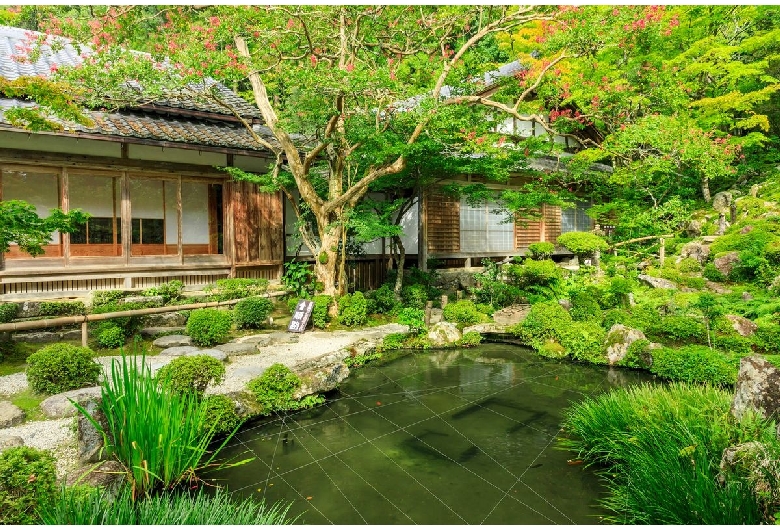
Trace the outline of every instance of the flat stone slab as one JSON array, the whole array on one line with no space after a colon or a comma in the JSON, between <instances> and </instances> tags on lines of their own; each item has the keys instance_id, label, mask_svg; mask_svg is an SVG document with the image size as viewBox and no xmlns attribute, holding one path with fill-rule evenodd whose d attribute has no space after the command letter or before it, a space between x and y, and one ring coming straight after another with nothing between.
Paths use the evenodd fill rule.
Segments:
<instances>
[{"instance_id":1,"label":"flat stone slab","mask_svg":"<svg viewBox=\"0 0 780 530\"><path fill-rule=\"evenodd\" d=\"M149 327L141 329L140 333L142 337L149 338L159 337L161 335L167 336L169 334L175 333L181 336L181 333L185 331L186 328L183 326L176 326L172 327Z\"/></svg>"},{"instance_id":2,"label":"flat stone slab","mask_svg":"<svg viewBox=\"0 0 780 530\"><path fill-rule=\"evenodd\" d=\"M192 340L190 336L184 335L167 335L169 336L164 336L157 339L153 342L154 346L162 348L167 348L181 346L192 346Z\"/></svg>"},{"instance_id":3,"label":"flat stone slab","mask_svg":"<svg viewBox=\"0 0 780 530\"><path fill-rule=\"evenodd\" d=\"M6 428L15 426L21 424L24 420L25 416L24 412L20 408L8 401L0 401L0 428Z\"/></svg>"},{"instance_id":4,"label":"flat stone slab","mask_svg":"<svg viewBox=\"0 0 780 530\"><path fill-rule=\"evenodd\" d=\"M265 334L249 335L232 340L230 343L243 344L247 343L248 344L268 343L271 339L271 335L267 333Z\"/></svg>"},{"instance_id":5,"label":"flat stone slab","mask_svg":"<svg viewBox=\"0 0 780 530\"><path fill-rule=\"evenodd\" d=\"M206 355L223 362L227 360L228 354L223 351L216 349L203 349L184 354L187 356Z\"/></svg>"},{"instance_id":6,"label":"flat stone slab","mask_svg":"<svg viewBox=\"0 0 780 530\"><path fill-rule=\"evenodd\" d=\"M19 436L7 435L0 435L0 452L6 449L9 449L15 447L23 446L24 442L23 438Z\"/></svg>"},{"instance_id":7,"label":"flat stone slab","mask_svg":"<svg viewBox=\"0 0 780 530\"><path fill-rule=\"evenodd\" d=\"M73 405L70 400L72 400L82 406L89 401L101 398L101 386L93 386L69 391L49 397L40 404L41 410L46 417L50 419L57 419L75 416L77 414L77 410Z\"/></svg>"},{"instance_id":8,"label":"flat stone slab","mask_svg":"<svg viewBox=\"0 0 780 530\"><path fill-rule=\"evenodd\" d=\"M169 347L163 350L158 354L161 356L166 356L177 357L189 354L197 353L199 350L199 348L194 346L176 346L172 347Z\"/></svg>"},{"instance_id":9,"label":"flat stone slab","mask_svg":"<svg viewBox=\"0 0 780 530\"><path fill-rule=\"evenodd\" d=\"M250 343L229 343L216 346L216 349L225 353L229 356L235 356L248 355L257 353L258 344Z\"/></svg>"},{"instance_id":10,"label":"flat stone slab","mask_svg":"<svg viewBox=\"0 0 780 530\"><path fill-rule=\"evenodd\" d=\"M506 333L506 329L510 326L501 324L493 323L483 323L463 328L463 334L470 332L477 332L481 334L501 334Z\"/></svg>"}]
</instances>

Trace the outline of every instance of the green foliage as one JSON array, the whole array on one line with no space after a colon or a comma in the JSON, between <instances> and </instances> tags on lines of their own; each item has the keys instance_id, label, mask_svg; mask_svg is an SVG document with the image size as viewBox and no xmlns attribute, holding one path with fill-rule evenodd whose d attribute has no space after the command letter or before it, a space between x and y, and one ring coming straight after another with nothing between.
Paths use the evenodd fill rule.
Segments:
<instances>
[{"instance_id":1,"label":"green foliage","mask_svg":"<svg viewBox=\"0 0 780 530\"><path fill-rule=\"evenodd\" d=\"M313 272L311 265L305 262L291 261L284 264L284 272L282 278L282 282L285 288L293 292L296 297L305 298L314 292L313 286L314 282Z\"/></svg>"},{"instance_id":2,"label":"green foliage","mask_svg":"<svg viewBox=\"0 0 780 530\"><path fill-rule=\"evenodd\" d=\"M774 324L766 324L764 323L759 325L753 337L753 341L757 349L769 354L780 354L780 325Z\"/></svg>"},{"instance_id":3,"label":"green foliage","mask_svg":"<svg viewBox=\"0 0 780 530\"><path fill-rule=\"evenodd\" d=\"M622 307L624 308L629 306L629 294L631 294L636 286L636 282L622 276L613 276L610 280L607 290L609 295L607 303L611 307Z\"/></svg>"},{"instance_id":4,"label":"green foliage","mask_svg":"<svg viewBox=\"0 0 780 530\"><path fill-rule=\"evenodd\" d=\"M602 322L602 311L598 301L600 297L598 295L598 290L594 288L589 288L571 292L569 297L572 304L570 314L573 320L578 321L592 321Z\"/></svg>"},{"instance_id":5,"label":"green foliage","mask_svg":"<svg viewBox=\"0 0 780 530\"><path fill-rule=\"evenodd\" d=\"M126 340L125 330L121 327L109 319L108 321L101 322L102 325L96 330L96 343L102 348L110 349L122 347L125 344Z\"/></svg>"},{"instance_id":6,"label":"green foliage","mask_svg":"<svg viewBox=\"0 0 780 530\"><path fill-rule=\"evenodd\" d=\"M224 489L216 487L212 493L201 487L194 494L183 492L169 492L133 501L131 488L124 487L117 494L98 488L90 488L85 491L78 488L66 488L42 509L41 518L45 525L101 525L105 526L124 525L277 525L294 524L297 518L288 518L289 505L276 504L269 506L250 497L239 501Z\"/></svg>"},{"instance_id":7,"label":"green foliage","mask_svg":"<svg viewBox=\"0 0 780 530\"><path fill-rule=\"evenodd\" d=\"M404 343L407 338L407 334L403 333L393 333L386 335L383 339L382 344L376 350L382 352L387 351L398 350L404 348Z\"/></svg>"},{"instance_id":8,"label":"green foliage","mask_svg":"<svg viewBox=\"0 0 780 530\"><path fill-rule=\"evenodd\" d=\"M340 298L338 303L339 309L339 322L344 325L350 327L362 325L367 321L367 304L362 292L357 291L351 295L345 295Z\"/></svg>"},{"instance_id":9,"label":"green foliage","mask_svg":"<svg viewBox=\"0 0 780 530\"><path fill-rule=\"evenodd\" d=\"M631 319L631 315L626 309L610 309L603 313L602 325L606 330L610 330L613 325L618 324L627 325Z\"/></svg>"},{"instance_id":10,"label":"green foliage","mask_svg":"<svg viewBox=\"0 0 780 530\"><path fill-rule=\"evenodd\" d=\"M314 326L320 329L325 329L330 321L331 319L329 312L329 308L333 302L333 297L329 295L318 295L313 298L314 305L312 311L312 321Z\"/></svg>"},{"instance_id":11,"label":"green foliage","mask_svg":"<svg viewBox=\"0 0 780 530\"><path fill-rule=\"evenodd\" d=\"M66 302L40 302L39 306L41 316L66 316L85 315L87 312L86 307L82 301L68 301Z\"/></svg>"},{"instance_id":12,"label":"green foliage","mask_svg":"<svg viewBox=\"0 0 780 530\"><path fill-rule=\"evenodd\" d=\"M424 309L428 300L428 292L425 286L418 284L414 284L412 285L407 285L402 288L401 294L402 302L405 307L410 307L418 309Z\"/></svg>"},{"instance_id":13,"label":"green foliage","mask_svg":"<svg viewBox=\"0 0 780 530\"><path fill-rule=\"evenodd\" d=\"M44 246L49 244L53 232L58 231L66 233L72 233L77 231L81 225L87 221L89 215L77 209L73 210L66 214L59 209L52 209L48 217L40 218L33 205L21 200L6 200L0 202L0 254L9 252L11 243L16 243L20 249L34 257L44 253Z\"/></svg>"},{"instance_id":14,"label":"green foliage","mask_svg":"<svg viewBox=\"0 0 780 530\"><path fill-rule=\"evenodd\" d=\"M597 251L603 251L607 250L608 246L605 240L599 236L589 232L567 232L557 238L557 243L565 247L581 259L592 256Z\"/></svg>"},{"instance_id":15,"label":"green foliage","mask_svg":"<svg viewBox=\"0 0 780 530\"><path fill-rule=\"evenodd\" d=\"M92 291L92 305L93 313L95 308L107 305L113 303L117 303L126 296L125 291L113 290Z\"/></svg>"},{"instance_id":16,"label":"green foliage","mask_svg":"<svg viewBox=\"0 0 780 530\"><path fill-rule=\"evenodd\" d=\"M564 351L574 359L594 364L606 364L607 360L604 350L603 344L606 337L606 332L597 322L591 321L576 322L575 321L566 326L561 326L556 330L557 338Z\"/></svg>"},{"instance_id":17,"label":"green foliage","mask_svg":"<svg viewBox=\"0 0 780 530\"><path fill-rule=\"evenodd\" d=\"M670 315L664 317L653 325L648 331L654 334L662 336L678 342L699 342L706 341L706 330L700 319L688 316L676 315Z\"/></svg>"},{"instance_id":18,"label":"green foliage","mask_svg":"<svg viewBox=\"0 0 780 530\"><path fill-rule=\"evenodd\" d=\"M744 442L746 433L750 438L768 439L774 432L774 423L747 417L740 424L731 420L728 411L733 397L729 392L708 386L673 383L667 386L644 385L615 390L580 402L565 412L564 429L571 435L562 444L577 452L579 458L607 466L610 472L603 475L609 491L603 505L614 513L608 520L621 524L757 524L761 519L756 500L740 476L725 476L725 483L716 480L723 449Z\"/></svg>"},{"instance_id":19,"label":"green foliage","mask_svg":"<svg viewBox=\"0 0 780 530\"><path fill-rule=\"evenodd\" d=\"M0 303L0 323L7 323L12 321L16 316L18 312L19 306L15 303Z\"/></svg>"},{"instance_id":20,"label":"green foliage","mask_svg":"<svg viewBox=\"0 0 780 530\"><path fill-rule=\"evenodd\" d=\"M344 362L350 369L362 366L371 362L383 358L383 351L380 347L372 351L370 350L362 354L358 354L352 351L351 355L345 358Z\"/></svg>"},{"instance_id":21,"label":"green foliage","mask_svg":"<svg viewBox=\"0 0 780 530\"><path fill-rule=\"evenodd\" d=\"M216 385L220 384L224 379L226 371L223 362L207 355L179 356L158 370L156 377L161 384L167 385L167 389L179 394L192 393L201 398L209 384Z\"/></svg>"},{"instance_id":22,"label":"green foliage","mask_svg":"<svg viewBox=\"0 0 780 530\"><path fill-rule=\"evenodd\" d=\"M235 305L233 314L236 325L239 329L259 329L267 324L267 320L273 309L273 303L270 299L262 297L249 297L240 301Z\"/></svg>"},{"instance_id":23,"label":"green foliage","mask_svg":"<svg viewBox=\"0 0 780 530\"><path fill-rule=\"evenodd\" d=\"M172 488L184 481L194 479L197 468L210 464L219 452L219 448L208 453L213 430L204 434L205 410L195 393L180 394L169 390L167 381L162 385L154 378L144 358L129 358L123 355L120 361L113 361L109 378L103 382L99 409L105 417L106 430L88 413L82 407L76 406L106 438L108 454L113 454L125 468L135 498L142 498L161 488Z\"/></svg>"},{"instance_id":24,"label":"green foliage","mask_svg":"<svg viewBox=\"0 0 780 530\"><path fill-rule=\"evenodd\" d=\"M142 292L146 296L162 296L165 305L177 301L181 296L184 286L183 282L179 280L171 280L156 287L152 287Z\"/></svg>"},{"instance_id":25,"label":"green foliage","mask_svg":"<svg viewBox=\"0 0 780 530\"><path fill-rule=\"evenodd\" d=\"M655 374L674 381L709 383L717 385L733 385L736 381L738 370L738 364L733 357L724 355L705 346L692 345L676 348L662 348L653 351L653 363L649 370Z\"/></svg>"},{"instance_id":26,"label":"green foliage","mask_svg":"<svg viewBox=\"0 0 780 530\"><path fill-rule=\"evenodd\" d=\"M559 342L561 336L566 332L566 328L572 325L573 321L569 313L556 302L544 302L533 305L525 320L514 326L510 327L507 331L518 337L527 344L537 350L541 350L546 343L551 340Z\"/></svg>"},{"instance_id":27,"label":"green foliage","mask_svg":"<svg viewBox=\"0 0 780 530\"><path fill-rule=\"evenodd\" d=\"M425 313L423 310L415 308L407 307L398 312L397 320L399 324L409 326L409 332L413 334L419 334L425 331Z\"/></svg>"},{"instance_id":28,"label":"green foliage","mask_svg":"<svg viewBox=\"0 0 780 530\"><path fill-rule=\"evenodd\" d=\"M740 357L750 355L753 351L753 345L754 341L750 338L741 336L737 334L732 334L734 335L716 336L712 337L712 344L715 349L722 351L732 356Z\"/></svg>"},{"instance_id":29,"label":"green foliage","mask_svg":"<svg viewBox=\"0 0 780 530\"><path fill-rule=\"evenodd\" d=\"M210 300L220 301L231 300L266 294L268 287L269 281L265 279L231 278L217 280L214 284L209 285L204 288L204 292L209 293Z\"/></svg>"},{"instance_id":30,"label":"green foliage","mask_svg":"<svg viewBox=\"0 0 780 530\"><path fill-rule=\"evenodd\" d=\"M522 298L522 294L520 290L517 286L508 284L503 281L501 267L499 264L491 260L483 259L482 264L484 268L484 272L475 274L475 278L482 286L473 290L474 298L477 303L488 304L495 308L503 308L520 302Z\"/></svg>"},{"instance_id":31,"label":"green foliage","mask_svg":"<svg viewBox=\"0 0 780 530\"><path fill-rule=\"evenodd\" d=\"M680 261L677 265L677 269L681 272L686 273L699 272L703 269L700 264L696 259L688 257Z\"/></svg>"},{"instance_id":32,"label":"green foliage","mask_svg":"<svg viewBox=\"0 0 780 530\"><path fill-rule=\"evenodd\" d=\"M459 301L448 303L443 310L443 317L446 321L453 322L464 325L473 325L485 321L486 317L478 311L475 304L470 300L459 300Z\"/></svg>"},{"instance_id":33,"label":"green foliage","mask_svg":"<svg viewBox=\"0 0 780 530\"><path fill-rule=\"evenodd\" d=\"M704 267L702 271L702 275L709 280L715 282L722 282L726 281L726 277L719 271L717 269L713 263L707 263Z\"/></svg>"},{"instance_id":34,"label":"green foliage","mask_svg":"<svg viewBox=\"0 0 780 530\"><path fill-rule=\"evenodd\" d=\"M88 348L78 347L65 343L55 343L42 348L28 357L27 361L28 365L26 372L30 387L37 393L56 394L70 390L96 385L102 369L100 365L92 360L93 352Z\"/></svg>"},{"instance_id":35,"label":"green foliage","mask_svg":"<svg viewBox=\"0 0 780 530\"><path fill-rule=\"evenodd\" d=\"M187 321L186 328L187 333L197 345L209 347L224 342L227 338L231 329L233 320L230 312L216 309L206 308L194 310Z\"/></svg>"},{"instance_id":36,"label":"green foliage","mask_svg":"<svg viewBox=\"0 0 780 530\"><path fill-rule=\"evenodd\" d=\"M223 436L233 433L241 425L242 421L239 417L236 408L236 404L229 398L223 395L209 395L204 398L201 405L204 409L202 431L207 432L213 429L214 436Z\"/></svg>"},{"instance_id":37,"label":"green foliage","mask_svg":"<svg viewBox=\"0 0 780 530\"><path fill-rule=\"evenodd\" d=\"M23 446L6 449L0 453L0 523L5 525L40 524L40 519L38 513L39 507L48 503L53 499L56 492L56 473L55 460L50 452Z\"/></svg>"},{"instance_id":38,"label":"green foliage","mask_svg":"<svg viewBox=\"0 0 780 530\"><path fill-rule=\"evenodd\" d=\"M652 363L652 359L649 347L651 343L646 339L638 339L631 343L627 349L625 357L617 363L618 365L633 368L638 368L647 369Z\"/></svg>"},{"instance_id":39,"label":"green foliage","mask_svg":"<svg viewBox=\"0 0 780 530\"><path fill-rule=\"evenodd\" d=\"M302 399L296 399L292 396L300 389L302 383L299 377L282 364L277 363L272 365L260 376L247 383L247 388L254 394L257 401L261 406L264 414L307 408L324 402L324 397L308 395Z\"/></svg>"},{"instance_id":40,"label":"green foliage","mask_svg":"<svg viewBox=\"0 0 780 530\"><path fill-rule=\"evenodd\" d=\"M555 250L554 244L547 242L539 242L528 245L528 249L531 255L534 260L545 260L550 259Z\"/></svg>"},{"instance_id":41,"label":"green foliage","mask_svg":"<svg viewBox=\"0 0 780 530\"><path fill-rule=\"evenodd\" d=\"M470 331L463 334L461 338L455 342L455 345L462 348L469 348L478 346L482 342L483 338L479 332L475 331Z\"/></svg>"},{"instance_id":42,"label":"green foliage","mask_svg":"<svg viewBox=\"0 0 780 530\"><path fill-rule=\"evenodd\" d=\"M506 266L506 273L509 281L514 285L520 288L525 289L532 287L551 287L559 283L563 277L562 269L552 260L547 259L545 260L528 260L519 266L514 264Z\"/></svg>"},{"instance_id":43,"label":"green foliage","mask_svg":"<svg viewBox=\"0 0 780 530\"><path fill-rule=\"evenodd\" d=\"M383 314L389 314L395 311L399 303L396 298L392 287L388 284L384 284L371 293L376 305L376 312Z\"/></svg>"}]
</instances>

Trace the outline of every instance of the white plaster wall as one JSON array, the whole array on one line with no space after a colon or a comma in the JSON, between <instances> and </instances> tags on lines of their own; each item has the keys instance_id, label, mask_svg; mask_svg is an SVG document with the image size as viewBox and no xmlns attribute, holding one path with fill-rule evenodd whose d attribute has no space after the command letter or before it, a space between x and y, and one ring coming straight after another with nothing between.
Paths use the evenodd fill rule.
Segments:
<instances>
[{"instance_id":1,"label":"white plaster wall","mask_svg":"<svg viewBox=\"0 0 780 530\"><path fill-rule=\"evenodd\" d=\"M266 173L269 169L270 163L267 158L260 158L241 155L234 155L234 166L249 172L254 172L262 174Z\"/></svg>"},{"instance_id":2,"label":"white plaster wall","mask_svg":"<svg viewBox=\"0 0 780 530\"><path fill-rule=\"evenodd\" d=\"M52 174L32 172L7 172L3 173L3 200L22 200L34 205L38 215L44 217L49 215L51 209L59 207L58 178ZM53 232L51 240L52 244L59 242L59 232Z\"/></svg>"},{"instance_id":3,"label":"white plaster wall","mask_svg":"<svg viewBox=\"0 0 780 530\"><path fill-rule=\"evenodd\" d=\"M114 217L114 205L113 201L114 191L114 180L110 177L99 177L84 175L70 174L68 178L69 186L70 209L80 209L90 214L94 217ZM120 214L120 200L117 195L117 218Z\"/></svg>"},{"instance_id":4,"label":"white plaster wall","mask_svg":"<svg viewBox=\"0 0 780 530\"><path fill-rule=\"evenodd\" d=\"M163 181L159 180L143 179L131 179L130 184L130 194L132 214L132 218L163 219Z\"/></svg>"},{"instance_id":5,"label":"white plaster wall","mask_svg":"<svg viewBox=\"0 0 780 530\"><path fill-rule=\"evenodd\" d=\"M183 244L204 244L209 242L208 235L208 184L201 183L182 181L182 234Z\"/></svg>"},{"instance_id":6,"label":"white plaster wall","mask_svg":"<svg viewBox=\"0 0 780 530\"><path fill-rule=\"evenodd\" d=\"M165 238L166 244L178 244L178 224L177 201L177 194L178 182L174 181L164 181L165 193ZM183 190L185 184L182 183Z\"/></svg>"},{"instance_id":7,"label":"white plaster wall","mask_svg":"<svg viewBox=\"0 0 780 530\"><path fill-rule=\"evenodd\" d=\"M221 153L217 153L187 149L167 148L134 144L128 144L128 156L132 159L203 165L212 166L227 166L227 155Z\"/></svg>"},{"instance_id":8,"label":"white plaster wall","mask_svg":"<svg viewBox=\"0 0 780 530\"><path fill-rule=\"evenodd\" d=\"M60 136L56 136L37 133L11 132L1 131L0 136L0 146L4 148L31 150L70 154L115 157L121 157L121 145L115 142L94 140Z\"/></svg>"}]
</instances>

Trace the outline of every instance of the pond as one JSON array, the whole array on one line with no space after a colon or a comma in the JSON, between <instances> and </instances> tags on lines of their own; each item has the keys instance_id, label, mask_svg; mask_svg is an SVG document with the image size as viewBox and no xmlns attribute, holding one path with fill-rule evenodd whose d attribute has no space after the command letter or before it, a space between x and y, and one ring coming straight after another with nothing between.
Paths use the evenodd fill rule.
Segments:
<instances>
[{"instance_id":1,"label":"pond","mask_svg":"<svg viewBox=\"0 0 780 530\"><path fill-rule=\"evenodd\" d=\"M222 457L236 460L254 456L250 463L213 473L208 477L227 487L237 496L293 503L290 514L303 514L298 523L315 524L596 524L603 513L596 505L603 491L593 471L576 462L572 453L558 448L563 410L573 403L608 390L649 380L643 373L540 359L527 349L509 345L487 344L471 350L446 350L414 353L381 366L368 366L357 370L322 407L256 423L242 430L224 450Z\"/></svg>"}]
</instances>

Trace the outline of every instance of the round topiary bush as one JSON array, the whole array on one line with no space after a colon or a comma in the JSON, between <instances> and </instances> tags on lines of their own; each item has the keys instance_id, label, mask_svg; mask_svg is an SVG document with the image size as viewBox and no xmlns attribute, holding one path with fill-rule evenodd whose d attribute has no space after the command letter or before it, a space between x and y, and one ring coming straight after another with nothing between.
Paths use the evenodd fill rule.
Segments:
<instances>
[{"instance_id":1,"label":"round topiary bush","mask_svg":"<svg viewBox=\"0 0 780 530\"><path fill-rule=\"evenodd\" d=\"M19 524L41 524L37 509L42 505L49 503L53 498L57 489L55 460L50 452L23 446L4 450L0 455L0 524L14 525Z\"/></svg>"},{"instance_id":2,"label":"round topiary bush","mask_svg":"<svg viewBox=\"0 0 780 530\"><path fill-rule=\"evenodd\" d=\"M558 244L565 247L581 259L591 256L597 251L607 251L608 245L604 239L590 232L567 232L557 238Z\"/></svg>"},{"instance_id":3,"label":"round topiary bush","mask_svg":"<svg viewBox=\"0 0 780 530\"><path fill-rule=\"evenodd\" d=\"M29 384L33 391L40 393L54 394L85 387L97 385L102 366L92 360L93 352L90 348L78 347L65 343L55 343L40 349L27 358L28 367L26 371Z\"/></svg>"},{"instance_id":4,"label":"round topiary bush","mask_svg":"<svg viewBox=\"0 0 780 530\"><path fill-rule=\"evenodd\" d=\"M550 259L555 250L555 248L553 244L549 242L536 242L538 243L533 243L528 246L528 249L531 254L532 259L537 260L543 260Z\"/></svg>"},{"instance_id":5,"label":"round topiary bush","mask_svg":"<svg viewBox=\"0 0 780 530\"><path fill-rule=\"evenodd\" d=\"M226 371L223 362L207 355L195 355L191 356L178 357L157 371L157 379L169 389L181 394L193 392L201 396L208 385L222 383Z\"/></svg>"},{"instance_id":6,"label":"round topiary bush","mask_svg":"<svg viewBox=\"0 0 780 530\"><path fill-rule=\"evenodd\" d=\"M474 325L484 320L483 316L477 309L475 304L470 300L460 300L446 305L443 310L443 316L446 321L467 325Z\"/></svg>"},{"instance_id":7,"label":"round topiary bush","mask_svg":"<svg viewBox=\"0 0 780 530\"><path fill-rule=\"evenodd\" d=\"M325 400L318 396L310 395L300 399L294 399L294 394L302 385L301 379L287 367L277 362L271 366L260 376L247 383L247 387L255 396L257 401L262 407L263 413L268 414L278 411L297 410L321 403Z\"/></svg>"},{"instance_id":8,"label":"round topiary bush","mask_svg":"<svg viewBox=\"0 0 780 530\"><path fill-rule=\"evenodd\" d=\"M367 320L367 304L362 292L357 291L351 295L345 295L339 299L339 322L346 326L356 326L364 324Z\"/></svg>"},{"instance_id":9,"label":"round topiary bush","mask_svg":"<svg viewBox=\"0 0 780 530\"><path fill-rule=\"evenodd\" d=\"M2 303L0 306L0 323L7 323L12 321L16 316L18 312L19 306L15 303Z\"/></svg>"},{"instance_id":10,"label":"round topiary bush","mask_svg":"<svg viewBox=\"0 0 780 530\"><path fill-rule=\"evenodd\" d=\"M126 338L124 329L116 324L110 322L98 332L96 341L101 348L118 348L124 345Z\"/></svg>"},{"instance_id":11,"label":"round topiary bush","mask_svg":"<svg viewBox=\"0 0 780 530\"><path fill-rule=\"evenodd\" d=\"M216 309L206 308L192 311L186 325L186 329L187 333L195 343L201 346L212 346L216 344L224 342L227 338L232 326L233 320L230 312Z\"/></svg>"},{"instance_id":12,"label":"round topiary bush","mask_svg":"<svg viewBox=\"0 0 780 530\"><path fill-rule=\"evenodd\" d=\"M203 420L203 429L207 432L213 428L213 435L223 435L231 433L242 423L237 413L235 403L227 397L222 395L210 395L204 399L201 406L205 408Z\"/></svg>"},{"instance_id":13,"label":"round topiary bush","mask_svg":"<svg viewBox=\"0 0 780 530\"><path fill-rule=\"evenodd\" d=\"M269 299L261 297L250 297L242 300L236 304L234 311L234 319L236 324L239 329L258 329L267 323L267 320L273 309L273 303Z\"/></svg>"},{"instance_id":14,"label":"round topiary bush","mask_svg":"<svg viewBox=\"0 0 780 530\"><path fill-rule=\"evenodd\" d=\"M405 325L409 325L409 332L413 334L419 334L425 331L425 313L423 310L414 308L403 308L398 314L397 319L399 324Z\"/></svg>"}]
</instances>

